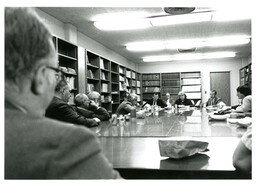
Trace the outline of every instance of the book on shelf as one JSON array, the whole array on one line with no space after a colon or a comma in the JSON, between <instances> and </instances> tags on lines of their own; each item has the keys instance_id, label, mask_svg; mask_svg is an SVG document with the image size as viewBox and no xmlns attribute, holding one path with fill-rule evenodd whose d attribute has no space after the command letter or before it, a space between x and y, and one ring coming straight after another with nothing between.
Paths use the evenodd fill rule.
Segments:
<instances>
[{"instance_id":1,"label":"book on shelf","mask_svg":"<svg viewBox=\"0 0 256 184\"><path fill-rule=\"evenodd\" d=\"M136 86L136 81L134 80L132 80L132 86Z\"/></svg>"},{"instance_id":2,"label":"book on shelf","mask_svg":"<svg viewBox=\"0 0 256 184\"><path fill-rule=\"evenodd\" d=\"M196 92L192 93L186 93L187 98L190 99L201 99L201 92Z\"/></svg>"},{"instance_id":3,"label":"book on shelf","mask_svg":"<svg viewBox=\"0 0 256 184\"><path fill-rule=\"evenodd\" d=\"M126 82L127 88L129 86L129 82L127 78L126 80Z\"/></svg>"},{"instance_id":4,"label":"book on shelf","mask_svg":"<svg viewBox=\"0 0 256 184\"><path fill-rule=\"evenodd\" d=\"M75 77L66 77L66 79L72 90L73 89L75 88Z\"/></svg>"},{"instance_id":5,"label":"book on shelf","mask_svg":"<svg viewBox=\"0 0 256 184\"><path fill-rule=\"evenodd\" d=\"M182 79L182 85L186 85L197 84L201 84L201 79L200 78L198 79L190 78L192 79L186 78L188 79Z\"/></svg>"},{"instance_id":6,"label":"book on shelf","mask_svg":"<svg viewBox=\"0 0 256 184\"><path fill-rule=\"evenodd\" d=\"M101 91L104 92L108 92L108 84L106 83L102 83L101 86Z\"/></svg>"},{"instance_id":7,"label":"book on shelf","mask_svg":"<svg viewBox=\"0 0 256 184\"><path fill-rule=\"evenodd\" d=\"M87 87L87 93L89 93L93 91L94 91L94 84L89 84L88 82Z\"/></svg>"},{"instance_id":8,"label":"book on shelf","mask_svg":"<svg viewBox=\"0 0 256 184\"><path fill-rule=\"evenodd\" d=\"M106 80L106 77L105 72L101 72L101 79Z\"/></svg>"},{"instance_id":9,"label":"book on shelf","mask_svg":"<svg viewBox=\"0 0 256 184\"><path fill-rule=\"evenodd\" d=\"M105 69L104 66L104 60L101 58L99 58L100 63L100 67L101 69Z\"/></svg>"},{"instance_id":10,"label":"book on shelf","mask_svg":"<svg viewBox=\"0 0 256 184\"><path fill-rule=\"evenodd\" d=\"M67 67L67 72L71 74L76 74L76 73L75 69Z\"/></svg>"},{"instance_id":11,"label":"book on shelf","mask_svg":"<svg viewBox=\"0 0 256 184\"><path fill-rule=\"evenodd\" d=\"M136 95L136 90L134 89L132 89L132 93L135 93Z\"/></svg>"},{"instance_id":12,"label":"book on shelf","mask_svg":"<svg viewBox=\"0 0 256 184\"><path fill-rule=\"evenodd\" d=\"M119 73L124 74L124 68L119 66Z\"/></svg>"},{"instance_id":13,"label":"book on shelf","mask_svg":"<svg viewBox=\"0 0 256 184\"><path fill-rule=\"evenodd\" d=\"M140 89L141 88L137 88L137 94L141 94Z\"/></svg>"},{"instance_id":14,"label":"book on shelf","mask_svg":"<svg viewBox=\"0 0 256 184\"><path fill-rule=\"evenodd\" d=\"M136 77L135 72L132 72L132 78L135 79L136 79Z\"/></svg>"},{"instance_id":15,"label":"book on shelf","mask_svg":"<svg viewBox=\"0 0 256 184\"><path fill-rule=\"evenodd\" d=\"M120 81L119 83L119 87L120 91L123 91L124 90L123 87L122 83Z\"/></svg>"},{"instance_id":16,"label":"book on shelf","mask_svg":"<svg viewBox=\"0 0 256 184\"><path fill-rule=\"evenodd\" d=\"M131 71L127 70L126 73L126 77L131 78Z\"/></svg>"},{"instance_id":17,"label":"book on shelf","mask_svg":"<svg viewBox=\"0 0 256 184\"><path fill-rule=\"evenodd\" d=\"M119 76L119 81L124 81L124 77L120 75Z\"/></svg>"},{"instance_id":18,"label":"book on shelf","mask_svg":"<svg viewBox=\"0 0 256 184\"><path fill-rule=\"evenodd\" d=\"M137 97L137 101L141 101L141 98L138 94Z\"/></svg>"},{"instance_id":19,"label":"book on shelf","mask_svg":"<svg viewBox=\"0 0 256 184\"><path fill-rule=\"evenodd\" d=\"M140 81L137 81L137 87L140 87L141 85Z\"/></svg>"},{"instance_id":20,"label":"book on shelf","mask_svg":"<svg viewBox=\"0 0 256 184\"><path fill-rule=\"evenodd\" d=\"M201 86L200 85L197 85L193 86L182 86L182 91L187 92L197 92L201 91Z\"/></svg>"},{"instance_id":21,"label":"book on shelf","mask_svg":"<svg viewBox=\"0 0 256 184\"><path fill-rule=\"evenodd\" d=\"M95 78L94 77L92 70L88 70L87 75L87 77L91 78Z\"/></svg>"}]
</instances>

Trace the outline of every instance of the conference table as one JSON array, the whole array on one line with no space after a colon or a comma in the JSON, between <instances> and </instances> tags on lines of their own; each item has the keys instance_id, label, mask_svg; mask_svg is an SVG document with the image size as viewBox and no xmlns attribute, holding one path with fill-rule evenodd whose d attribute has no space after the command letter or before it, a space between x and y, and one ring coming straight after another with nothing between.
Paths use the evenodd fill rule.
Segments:
<instances>
[{"instance_id":1,"label":"conference table","mask_svg":"<svg viewBox=\"0 0 256 184\"><path fill-rule=\"evenodd\" d=\"M103 152L115 169L118 170L123 177L129 179L250 179L252 174L246 174L235 170L232 163L232 157L235 149L240 140L241 136L246 132L246 127L241 127L236 124L229 123L225 120L215 120L209 119L209 111L205 108L190 108L183 110L162 110L157 113L153 112L147 114L146 118L142 119L131 118L125 122L113 123L112 120L101 122L100 126L91 128L98 136L102 147ZM207 150L185 158L179 159L164 157L160 155L158 140L191 140L209 142Z\"/></svg>"}]
</instances>

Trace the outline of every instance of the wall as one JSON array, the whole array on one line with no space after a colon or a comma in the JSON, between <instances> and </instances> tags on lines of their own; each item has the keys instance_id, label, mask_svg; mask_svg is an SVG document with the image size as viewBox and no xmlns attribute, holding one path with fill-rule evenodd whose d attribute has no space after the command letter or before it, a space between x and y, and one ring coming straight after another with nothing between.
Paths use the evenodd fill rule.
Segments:
<instances>
[{"instance_id":1,"label":"wall","mask_svg":"<svg viewBox=\"0 0 256 184\"><path fill-rule=\"evenodd\" d=\"M170 62L152 63L147 63L139 64L138 68L141 73L153 73L157 72L162 73L173 72L199 71L201 71L202 89L202 101L204 102L209 98L210 84L210 72L227 71L231 72L230 73L230 78L231 100L231 104L234 105L238 103L238 99L236 95L236 89L239 85L239 69L242 68L242 59L227 59L223 60L217 60L195 61L174 61ZM157 71L156 70L157 67Z\"/></svg>"},{"instance_id":2,"label":"wall","mask_svg":"<svg viewBox=\"0 0 256 184\"><path fill-rule=\"evenodd\" d=\"M69 24L66 24L62 22L48 14L44 12L39 9L36 9L37 13L46 24L51 32L56 36L60 38L71 42L79 46L87 49L105 58L115 62L136 71L136 66L135 64L124 57L116 53L112 50L106 47L92 39L79 32L76 27Z\"/></svg>"}]
</instances>

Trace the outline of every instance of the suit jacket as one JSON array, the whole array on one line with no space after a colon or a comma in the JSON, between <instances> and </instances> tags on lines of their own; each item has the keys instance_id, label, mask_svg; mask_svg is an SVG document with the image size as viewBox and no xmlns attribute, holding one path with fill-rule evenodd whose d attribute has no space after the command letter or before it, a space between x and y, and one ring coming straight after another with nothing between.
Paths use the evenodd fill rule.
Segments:
<instances>
[{"instance_id":1,"label":"suit jacket","mask_svg":"<svg viewBox=\"0 0 256 184\"><path fill-rule=\"evenodd\" d=\"M71 123L80 125L84 125L88 127L95 126L95 120L84 117L79 114L74 107L68 104L64 101L63 100L56 97L54 97L51 103L46 110L45 116L50 118L54 119Z\"/></svg>"},{"instance_id":2,"label":"suit jacket","mask_svg":"<svg viewBox=\"0 0 256 184\"><path fill-rule=\"evenodd\" d=\"M180 105L190 106L194 106L194 105L191 100L190 100L186 98L185 98L183 102L182 101L180 98L176 100L175 103L175 104Z\"/></svg>"},{"instance_id":3,"label":"suit jacket","mask_svg":"<svg viewBox=\"0 0 256 184\"><path fill-rule=\"evenodd\" d=\"M77 112L81 115L87 118L95 118L95 117L101 120L102 121L106 121L110 119L110 116L108 112L105 108L101 107L98 108L93 106L89 106L89 108L87 109L74 105L74 108L75 106Z\"/></svg>"},{"instance_id":4,"label":"suit jacket","mask_svg":"<svg viewBox=\"0 0 256 184\"><path fill-rule=\"evenodd\" d=\"M161 107L162 108L167 107L167 104L161 99L157 99L157 105ZM153 99L154 98L150 99L142 106L143 108L146 104L153 105Z\"/></svg>"},{"instance_id":5,"label":"suit jacket","mask_svg":"<svg viewBox=\"0 0 256 184\"><path fill-rule=\"evenodd\" d=\"M116 111L117 116L118 115L122 114L123 115L130 113L131 113L132 110L136 109L136 108L132 106L131 102L127 101L123 101L118 107Z\"/></svg>"},{"instance_id":6,"label":"suit jacket","mask_svg":"<svg viewBox=\"0 0 256 184\"><path fill-rule=\"evenodd\" d=\"M222 101L221 98L216 97L212 99L210 97L206 103L206 106L215 106L220 102Z\"/></svg>"},{"instance_id":7,"label":"suit jacket","mask_svg":"<svg viewBox=\"0 0 256 184\"><path fill-rule=\"evenodd\" d=\"M103 154L101 150L100 142L94 133L84 126L76 126L47 118L41 117L36 117L25 113L7 103L6 102L5 111L5 179L114 179L120 177L119 173L114 170L111 165Z\"/></svg>"}]
</instances>

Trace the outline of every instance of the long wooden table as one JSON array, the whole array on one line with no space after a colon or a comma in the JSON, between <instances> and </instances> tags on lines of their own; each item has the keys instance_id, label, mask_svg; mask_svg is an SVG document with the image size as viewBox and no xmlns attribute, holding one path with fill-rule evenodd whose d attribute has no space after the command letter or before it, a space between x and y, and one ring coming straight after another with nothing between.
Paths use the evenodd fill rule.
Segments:
<instances>
[{"instance_id":1,"label":"long wooden table","mask_svg":"<svg viewBox=\"0 0 256 184\"><path fill-rule=\"evenodd\" d=\"M101 143L103 152L112 164L114 168L118 170L123 177L129 179L250 179L251 175L238 172L233 166L232 161L233 153L242 135L246 130L246 128L241 128L233 124L229 124L225 121L209 121L207 113L205 109L194 110L171 113L162 111L156 116L152 114L144 119L132 119L119 126L112 126L111 121L102 122L99 127L92 128L99 136ZM196 140L209 142L208 151L197 154L193 156L181 159L173 159L165 157L161 157L159 151L158 140Z\"/></svg>"}]
</instances>

